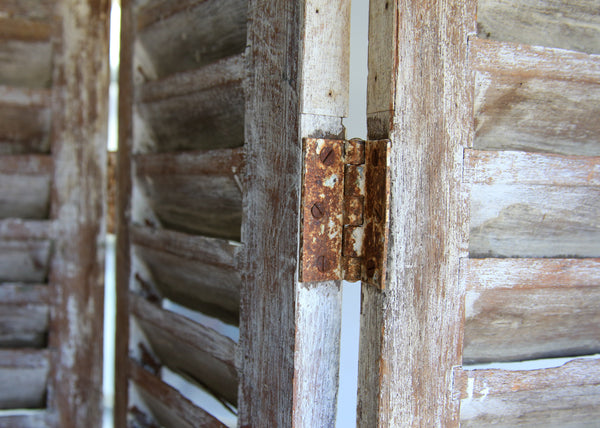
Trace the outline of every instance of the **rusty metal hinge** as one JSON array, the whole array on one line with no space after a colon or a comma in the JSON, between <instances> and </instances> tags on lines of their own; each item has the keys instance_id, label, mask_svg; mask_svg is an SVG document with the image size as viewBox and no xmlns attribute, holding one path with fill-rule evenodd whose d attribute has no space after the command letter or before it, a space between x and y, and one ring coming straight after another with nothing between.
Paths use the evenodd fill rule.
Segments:
<instances>
[{"instance_id":1,"label":"rusty metal hinge","mask_svg":"<svg viewBox=\"0 0 600 428\"><path fill-rule=\"evenodd\" d=\"M305 138L304 143L304 168L302 202L302 238L300 282L312 282L334 280L362 281L383 289L385 277L385 260L387 255L389 190L389 161L390 140L363 141L358 139L340 140Z\"/></svg>"}]
</instances>

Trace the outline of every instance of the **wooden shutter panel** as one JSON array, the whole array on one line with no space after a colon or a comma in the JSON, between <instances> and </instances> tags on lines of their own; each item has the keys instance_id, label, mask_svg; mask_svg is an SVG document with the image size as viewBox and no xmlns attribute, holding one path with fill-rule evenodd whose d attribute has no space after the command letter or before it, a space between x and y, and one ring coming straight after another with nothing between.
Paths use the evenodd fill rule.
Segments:
<instances>
[{"instance_id":1,"label":"wooden shutter panel","mask_svg":"<svg viewBox=\"0 0 600 428\"><path fill-rule=\"evenodd\" d=\"M12 411L0 415L0 427L56 427L99 426L102 413L102 333L104 258L101 243L104 236L104 193L108 76L108 1L17 1L1 1L0 46L2 60L0 64L0 404L1 409L39 409L32 412Z\"/></svg>"},{"instance_id":2,"label":"wooden shutter panel","mask_svg":"<svg viewBox=\"0 0 600 428\"><path fill-rule=\"evenodd\" d=\"M543 424L554 426L580 426L596 422L600 398L598 360L580 360L555 368L528 371L490 370L462 370L461 363L522 360L597 353L600 279L598 238L600 130L598 126L598 37L597 14L584 2L539 2L534 6L521 2L478 1L447 3L371 1L368 114L369 137L392 139L392 178L390 243L385 293L363 284L358 418L360 426L509 426Z\"/></svg>"}]
</instances>

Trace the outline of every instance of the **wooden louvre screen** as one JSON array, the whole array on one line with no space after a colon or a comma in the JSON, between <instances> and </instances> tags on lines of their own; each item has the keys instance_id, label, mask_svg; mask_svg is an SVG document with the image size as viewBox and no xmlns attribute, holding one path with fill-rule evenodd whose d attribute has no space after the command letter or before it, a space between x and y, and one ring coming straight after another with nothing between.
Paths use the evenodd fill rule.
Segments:
<instances>
[{"instance_id":1,"label":"wooden louvre screen","mask_svg":"<svg viewBox=\"0 0 600 428\"><path fill-rule=\"evenodd\" d=\"M99 426L102 414L102 332L104 255L99 244L104 238L104 190L108 80L108 1L76 1L64 0L24 1L2 0L0 4L0 217L0 427Z\"/></svg>"}]
</instances>

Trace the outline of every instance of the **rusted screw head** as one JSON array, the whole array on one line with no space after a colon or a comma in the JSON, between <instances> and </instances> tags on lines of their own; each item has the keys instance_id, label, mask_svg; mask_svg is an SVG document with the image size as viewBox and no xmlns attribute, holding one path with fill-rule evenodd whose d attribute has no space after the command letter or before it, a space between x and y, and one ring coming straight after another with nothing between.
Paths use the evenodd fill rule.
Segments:
<instances>
[{"instance_id":1,"label":"rusted screw head","mask_svg":"<svg viewBox=\"0 0 600 428\"><path fill-rule=\"evenodd\" d=\"M327 268L328 268L327 263L326 257L322 255L318 257L316 263L318 271L322 273L326 272Z\"/></svg>"},{"instance_id":2,"label":"rusted screw head","mask_svg":"<svg viewBox=\"0 0 600 428\"><path fill-rule=\"evenodd\" d=\"M328 146L326 146L320 151L319 156L320 159L323 164L328 165L328 166L332 164L334 160L334 152L332 147Z\"/></svg>"},{"instance_id":3,"label":"rusted screw head","mask_svg":"<svg viewBox=\"0 0 600 428\"><path fill-rule=\"evenodd\" d=\"M312 206L311 211L312 216L316 219L319 219L323 217L324 215L324 210L320 203L316 203Z\"/></svg>"}]
</instances>

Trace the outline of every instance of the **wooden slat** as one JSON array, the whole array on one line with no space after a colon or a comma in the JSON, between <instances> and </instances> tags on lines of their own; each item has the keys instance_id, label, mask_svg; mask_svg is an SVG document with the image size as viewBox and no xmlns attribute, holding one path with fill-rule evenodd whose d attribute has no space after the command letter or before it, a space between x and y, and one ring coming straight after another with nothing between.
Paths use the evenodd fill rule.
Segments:
<instances>
[{"instance_id":1,"label":"wooden slat","mask_svg":"<svg viewBox=\"0 0 600 428\"><path fill-rule=\"evenodd\" d=\"M598 14L598 3L592 0L543 0L532 2L526 2L515 0L479 0L477 14L477 27L479 36L492 39L575 50L591 53L600 53L600 18Z\"/></svg>"},{"instance_id":2,"label":"wooden slat","mask_svg":"<svg viewBox=\"0 0 600 428\"><path fill-rule=\"evenodd\" d=\"M526 371L488 370L456 371L455 390L461 401L461 427L532 427L536 426L569 427L588 427L596 426L600 417L600 359L590 360L581 359L570 362L560 367Z\"/></svg>"},{"instance_id":3,"label":"wooden slat","mask_svg":"<svg viewBox=\"0 0 600 428\"><path fill-rule=\"evenodd\" d=\"M471 63L476 72L475 99L475 120L476 132L474 147L480 149L541 151L566 154L596 156L600 155L600 124L596 119L600 114L600 56L550 49L471 39Z\"/></svg>"},{"instance_id":4,"label":"wooden slat","mask_svg":"<svg viewBox=\"0 0 600 428\"><path fill-rule=\"evenodd\" d=\"M236 56L210 65L196 71L177 75L142 86L140 93L140 102L138 109L148 130L139 129L136 145L141 149L163 152L179 150L195 150L234 147L240 147L243 143L244 99L242 84L242 57Z\"/></svg>"},{"instance_id":5,"label":"wooden slat","mask_svg":"<svg viewBox=\"0 0 600 428\"><path fill-rule=\"evenodd\" d=\"M51 418L45 410L29 410L25 411L22 411L17 414L3 415L0 414L0 428L41 428L52 427Z\"/></svg>"},{"instance_id":6,"label":"wooden slat","mask_svg":"<svg viewBox=\"0 0 600 428\"><path fill-rule=\"evenodd\" d=\"M230 239L239 240L240 236L242 209L242 190L241 186L243 162L243 155L241 149L225 149L205 152L151 155L140 155L135 158L137 173L140 185L144 188L148 202L164 226L177 230Z\"/></svg>"},{"instance_id":7,"label":"wooden slat","mask_svg":"<svg viewBox=\"0 0 600 428\"><path fill-rule=\"evenodd\" d=\"M41 408L45 407L46 397L46 385L49 369L49 351L19 350L0 350L0 409L21 408Z\"/></svg>"},{"instance_id":8,"label":"wooden slat","mask_svg":"<svg viewBox=\"0 0 600 428\"><path fill-rule=\"evenodd\" d=\"M489 151L465 149L464 181L468 183L491 184L514 184L568 186L600 186L600 157L569 156L535 153L504 151Z\"/></svg>"},{"instance_id":9,"label":"wooden slat","mask_svg":"<svg viewBox=\"0 0 600 428\"><path fill-rule=\"evenodd\" d=\"M0 65L0 84L5 85L26 87L33 88L46 88L50 86L52 75L52 45L49 40L43 41L0 40L0 57L4 59Z\"/></svg>"},{"instance_id":10,"label":"wooden slat","mask_svg":"<svg viewBox=\"0 0 600 428\"><path fill-rule=\"evenodd\" d=\"M48 287L43 285L0 284L0 348L28 347L33 348L39 348L46 345L46 334L48 329L49 309L49 294Z\"/></svg>"},{"instance_id":11,"label":"wooden slat","mask_svg":"<svg viewBox=\"0 0 600 428\"><path fill-rule=\"evenodd\" d=\"M39 240L21 241L13 240L2 240L0 243L0 282L11 282L42 283L47 281L51 251L51 244L49 241Z\"/></svg>"},{"instance_id":12,"label":"wooden slat","mask_svg":"<svg viewBox=\"0 0 600 428\"><path fill-rule=\"evenodd\" d=\"M0 240L42 240L49 239L55 236L56 223L52 221L24 220L20 219L5 219L0 221Z\"/></svg>"},{"instance_id":13,"label":"wooden slat","mask_svg":"<svg viewBox=\"0 0 600 428\"><path fill-rule=\"evenodd\" d=\"M55 14L55 9L57 0L3 0L0 9L6 16L13 17L26 18L36 20L47 20Z\"/></svg>"},{"instance_id":14,"label":"wooden slat","mask_svg":"<svg viewBox=\"0 0 600 428\"><path fill-rule=\"evenodd\" d=\"M27 153L44 153L49 151L50 115L50 90L28 89L4 86L0 86L0 155Z\"/></svg>"},{"instance_id":15,"label":"wooden slat","mask_svg":"<svg viewBox=\"0 0 600 428\"><path fill-rule=\"evenodd\" d=\"M564 356L592 354L600 352L600 337L597 332L600 321L600 259L463 259L461 266L461 280L466 288L465 326L463 362L468 363L499 361L510 361Z\"/></svg>"},{"instance_id":16,"label":"wooden slat","mask_svg":"<svg viewBox=\"0 0 600 428\"><path fill-rule=\"evenodd\" d=\"M0 40L16 40L33 42L46 41L50 40L52 32L52 28L51 24L40 20L32 20L12 17L10 18L0 17Z\"/></svg>"},{"instance_id":17,"label":"wooden slat","mask_svg":"<svg viewBox=\"0 0 600 428\"><path fill-rule=\"evenodd\" d=\"M246 0L182 0L174 2L167 0L158 0L149 2L137 11L138 46L136 46L136 56L142 59L140 64L142 76L152 79L163 77L177 72L188 71L222 58L243 52L246 44L246 18L248 6Z\"/></svg>"},{"instance_id":18,"label":"wooden slat","mask_svg":"<svg viewBox=\"0 0 600 428\"><path fill-rule=\"evenodd\" d=\"M173 427L192 428L200 426L210 428L226 427L223 424L203 409L195 405L175 389L163 382L157 377L142 368L136 363L132 361L130 364L130 371L132 380L138 388L141 396L156 419L162 425L168 427Z\"/></svg>"},{"instance_id":19,"label":"wooden slat","mask_svg":"<svg viewBox=\"0 0 600 428\"><path fill-rule=\"evenodd\" d=\"M162 363L174 371L194 380L216 395L233 404L237 403L237 388L238 377L235 362L236 345L232 340L221 335L215 331L175 314L162 309L133 294L130 294L131 309L155 352L160 359Z\"/></svg>"},{"instance_id":20,"label":"wooden slat","mask_svg":"<svg viewBox=\"0 0 600 428\"><path fill-rule=\"evenodd\" d=\"M138 227L133 227L131 234L132 243L136 246L136 252L151 273L153 282L163 296L177 303L236 324L238 323L241 278L237 268L237 256L240 246L229 241L188 235L176 232Z\"/></svg>"},{"instance_id":21,"label":"wooden slat","mask_svg":"<svg viewBox=\"0 0 600 428\"><path fill-rule=\"evenodd\" d=\"M443 1L371 1L370 23L368 103L368 135L370 139L391 138L390 160L391 184L389 242L384 291L362 284L361 334L359 370L358 427L391 426L433 426L456 427L459 423L459 403L451 396L452 367L461 364L462 316L463 295L458 282L459 260L464 257L468 235L468 213L463 195L462 172L463 152L472 142L472 80L468 62L468 35L475 30L476 1L447 2Z\"/></svg>"},{"instance_id":22,"label":"wooden slat","mask_svg":"<svg viewBox=\"0 0 600 428\"><path fill-rule=\"evenodd\" d=\"M600 209L600 187L511 184L475 184L471 186L471 214L469 251L471 257L597 257L600 253L600 224L597 220Z\"/></svg>"},{"instance_id":23,"label":"wooden slat","mask_svg":"<svg viewBox=\"0 0 600 428\"><path fill-rule=\"evenodd\" d=\"M50 190L53 167L52 157L48 156L33 155L19 156L0 156L0 218L46 219L49 214Z\"/></svg>"}]
</instances>

